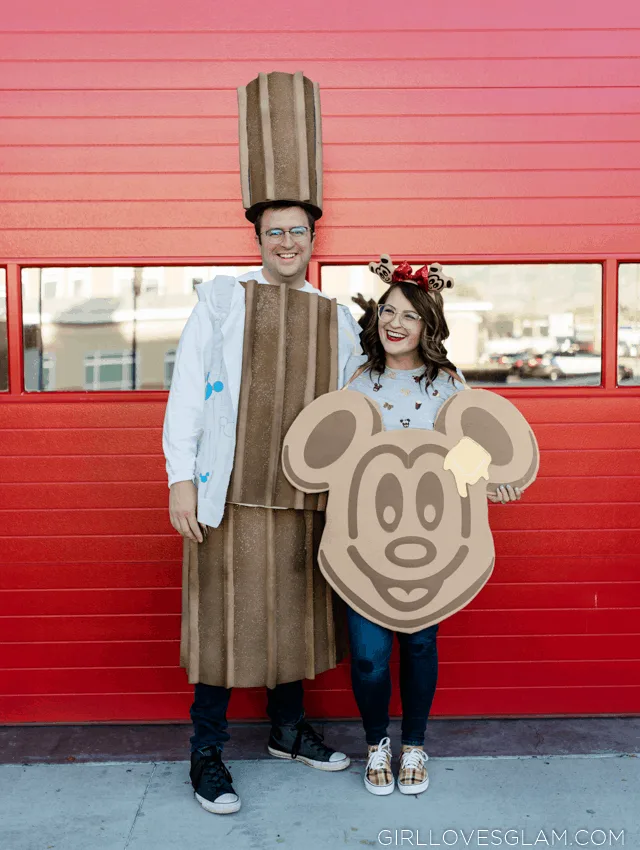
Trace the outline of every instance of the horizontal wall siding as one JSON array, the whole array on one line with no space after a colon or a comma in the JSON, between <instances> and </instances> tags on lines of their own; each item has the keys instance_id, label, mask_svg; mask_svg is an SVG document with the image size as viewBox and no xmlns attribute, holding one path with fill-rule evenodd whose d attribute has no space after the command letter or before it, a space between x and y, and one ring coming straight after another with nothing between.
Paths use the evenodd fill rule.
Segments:
<instances>
[{"instance_id":1,"label":"horizontal wall siding","mask_svg":"<svg viewBox=\"0 0 640 850\"><path fill-rule=\"evenodd\" d=\"M240 203L235 88L263 70L303 71L322 86L326 205L315 256L319 261L366 261L384 251L396 256L484 260L499 258L600 259L637 255L640 238L640 11L624 1L581 8L579 29L567 6L546 0L531 8L499 0L490 7L464 0L433 8L372 2L365 22L342 2L296 7L276 33L271 9L251 0L246 32L237 32L237 10L194 0L179 5L137 3L113 11L72 0L54 5L32 0L4 12L0 35L0 263L254 262L256 248ZM123 395L119 401L19 398L19 386L0 404L0 719L10 722L186 720L192 691L179 667L181 543L168 522L166 480L160 442L164 400ZM540 478L520 505L489 507L498 558L492 579L475 601L440 627L441 676L433 712L441 716L636 713L640 712L640 400L636 391L593 388L574 398L555 387L532 398L505 391L532 423L542 450ZM307 710L311 716L356 716L347 668L344 664L308 684ZM235 691L231 708L235 718L263 716L263 691ZM610 335L617 319L609 309L604 315ZM604 305L616 299L608 279Z\"/></svg>"},{"instance_id":2,"label":"horizontal wall siding","mask_svg":"<svg viewBox=\"0 0 640 850\"><path fill-rule=\"evenodd\" d=\"M80 404L52 402L0 405L2 482L0 486L0 521L4 566L0 579L0 638L4 670L0 679L0 708L7 721L34 720L180 719L186 716L191 693L179 668L180 545L167 520L163 462L159 448L162 403ZM597 405L590 399L519 399L510 394L533 425L542 449L541 476L524 503L505 508L490 507L498 557L493 579L471 605L441 626L442 672L434 712L441 715L634 712L638 704L640 585L640 474L630 474L629 458L640 456L640 399L608 398ZM342 666L309 684L310 713L351 716L355 710L349 688L347 667ZM250 691L233 699L236 716L261 716L263 694ZM108 415L113 427L103 429Z\"/></svg>"}]
</instances>

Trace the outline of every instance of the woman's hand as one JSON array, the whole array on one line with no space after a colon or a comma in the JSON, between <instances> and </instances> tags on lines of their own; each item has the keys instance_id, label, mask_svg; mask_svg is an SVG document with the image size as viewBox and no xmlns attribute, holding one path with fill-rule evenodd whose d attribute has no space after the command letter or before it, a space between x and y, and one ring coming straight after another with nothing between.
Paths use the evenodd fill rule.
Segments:
<instances>
[{"instance_id":1,"label":"woman's hand","mask_svg":"<svg viewBox=\"0 0 640 850\"><path fill-rule=\"evenodd\" d=\"M522 490L519 488L515 488L509 484L507 485L500 485L498 486L495 494L489 493L488 492L487 497L491 502L504 504L520 500L522 496Z\"/></svg>"}]
</instances>

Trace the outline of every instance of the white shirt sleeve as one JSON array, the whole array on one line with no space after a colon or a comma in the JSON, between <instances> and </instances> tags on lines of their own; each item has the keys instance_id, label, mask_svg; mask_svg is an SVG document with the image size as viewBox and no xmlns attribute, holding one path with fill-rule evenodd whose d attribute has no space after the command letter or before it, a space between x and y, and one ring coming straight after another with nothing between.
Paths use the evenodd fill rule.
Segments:
<instances>
[{"instance_id":1,"label":"white shirt sleeve","mask_svg":"<svg viewBox=\"0 0 640 850\"><path fill-rule=\"evenodd\" d=\"M207 336L211 334L211 323L205 303L198 302L191 314L180 337L165 415L163 431L163 447L169 486L177 482L195 479L198 444L203 431L205 392L205 374L204 353Z\"/></svg>"},{"instance_id":2,"label":"white shirt sleeve","mask_svg":"<svg viewBox=\"0 0 640 850\"><path fill-rule=\"evenodd\" d=\"M360 340L362 329L358 322L357 322L348 308L346 308L349 324L354 337L353 351L351 352L352 356L362 355L363 351Z\"/></svg>"},{"instance_id":3,"label":"white shirt sleeve","mask_svg":"<svg viewBox=\"0 0 640 850\"><path fill-rule=\"evenodd\" d=\"M349 360L355 356L362 355L362 349L360 341L361 327L354 319L348 307L339 304L338 309L340 344L339 383L340 389L353 374L353 370L348 371Z\"/></svg>"}]
</instances>

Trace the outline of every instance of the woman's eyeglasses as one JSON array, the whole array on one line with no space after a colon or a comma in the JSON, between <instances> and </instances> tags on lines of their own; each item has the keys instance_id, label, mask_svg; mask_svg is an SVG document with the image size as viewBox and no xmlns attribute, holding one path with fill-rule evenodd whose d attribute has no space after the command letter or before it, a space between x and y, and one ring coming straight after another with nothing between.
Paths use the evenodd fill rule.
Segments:
<instances>
[{"instance_id":1,"label":"woman's eyeglasses","mask_svg":"<svg viewBox=\"0 0 640 850\"><path fill-rule=\"evenodd\" d=\"M304 241L312 230L306 226L296 226L289 229L275 228L271 228L261 233L266 236L269 242L276 244L282 242L286 233L289 233L295 241Z\"/></svg>"},{"instance_id":2,"label":"woman's eyeglasses","mask_svg":"<svg viewBox=\"0 0 640 850\"><path fill-rule=\"evenodd\" d=\"M378 316L381 323L386 324L392 322L397 315L402 326L409 330L417 327L421 323L421 318L419 314L413 311L403 311L399 313L391 306L386 304L378 305Z\"/></svg>"}]
</instances>

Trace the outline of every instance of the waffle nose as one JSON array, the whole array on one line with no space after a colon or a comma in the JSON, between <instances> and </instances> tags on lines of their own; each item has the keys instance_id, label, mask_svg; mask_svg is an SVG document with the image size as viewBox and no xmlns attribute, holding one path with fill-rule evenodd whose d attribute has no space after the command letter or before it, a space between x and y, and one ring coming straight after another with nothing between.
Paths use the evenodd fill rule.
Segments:
<instances>
[{"instance_id":1,"label":"waffle nose","mask_svg":"<svg viewBox=\"0 0 640 850\"><path fill-rule=\"evenodd\" d=\"M387 545L385 552L387 559L398 566L407 567L420 567L430 563L436 556L436 548L430 541L419 537L404 537L398 539Z\"/></svg>"}]
</instances>

